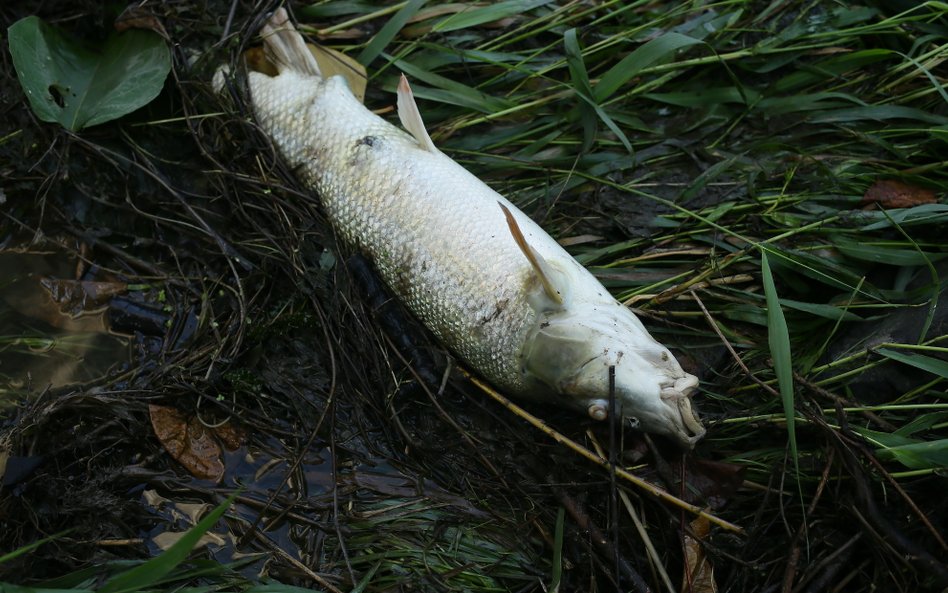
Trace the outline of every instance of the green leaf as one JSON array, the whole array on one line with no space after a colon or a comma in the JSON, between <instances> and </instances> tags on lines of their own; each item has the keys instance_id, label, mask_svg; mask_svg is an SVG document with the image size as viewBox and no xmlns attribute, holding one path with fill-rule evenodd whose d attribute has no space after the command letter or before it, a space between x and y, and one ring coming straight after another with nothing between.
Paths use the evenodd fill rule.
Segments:
<instances>
[{"instance_id":1,"label":"green leaf","mask_svg":"<svg viewBox=\"0 0 948 593\"><path fill-rule=\"evenodd\" d=\"M132 29L110 36L100 52L92 51L67 38L58 30L33 15L15 22L8 30L8 43L20 83L34 112L43 121L59 123L70 130L75 131L119 118L149 103L160 93L171 66L170 50L160 35L151 31Z\"/></svg>"},{"instance_id":2,"label":"green leaf","mask_svg":"<svg viewBox=\"0 0 948 593\"><path fill-rule=\"evenodd\" d=\"M897 266L918 266L925 265L929 262L936 262L948 257L948 253L935 253L906 249L897 248L898 243L890 242L859 242L841 237L834 237L833 242L840 252L846 256L858 260Z\"/></svg>"},{"instance_id":3,"label":"green leaf","mask_svg":"<svg viewBox=\"0 0 948 593\"><path fill-rule=\"evenodd\" d=\"M152 586L159 581L187 558L193 548L204 534L213 526L240 493L238 490L217 507L185 534L173 545L161 554L136 567L110 579L99 589L97 593L128 593Z\"/></svg>"},{"instance_id":4,"label":"green leaf","mask_svg":"<svg viewBox=\"0 0 948 593\"><path fill-rule=\"evenodd\" d=\"M884 433L860 427L854 426L853 430L865 438L874 445L879 447L876 452L879 458L885 460L895 460L912 469L928 469L934 467L948 467L948 439L942 439L931 441L921 441L917 439L913 439L897 433Z\"/></svg>"},{"instance_id":5,"label":"green leaf","mask_svg":"<svg viewBox=\"0 0 948 593\"><path fill-rule=\"evenodd\" d=\"M562 552L564 537L565 509L561 506L558 510L554 533L553 556L551 582L549 590L555 593L559 591L561 583L563 566L562 557Z\"/></svg>"},{"instance_id":6,"label":"green leaf","mask_svg":"<svg viewBox=\"0 0 948 593\"><path fill-rule=\"evenodd\" d=\"M438 88L428 89L413 84L412 90L414 95L419 98L434 100L443 103L456 105L486 113L492 113L510 108L515 104L506 100L488 95L478 90L448 78L433 73L405 60L398 60L391 58L396 67L407 75L412 81L419 80Z\"/></svg>"},{"instance_id":7,"label":"green leaf","mask_svg":"<svg viewBox=\"0 0 948 593\"><path fill-rule=\"evenodd\" d=\"M426 0L410 0L381 28L367 45L357 58L358 62L367 67L371 62L383 52L386 47L405 25L411 17L415 15L420 8L425 4Z\"/></svg>"},{"instance_id":8,"label":"green leaf","mask_svg":"<svg viewBox=\"0 0 948 593\"><path fill-rule=\"evenodd\" d=\"M576 94L582 101L579 106L580 120L583 126L584 134L583 151L589 150L596 133L596 121L593 114L603 121L622 143L629 153L633 152L631 144L624 133L593 97L588 74L577 38L576 29L572 28L564 32L564 42L571 79Z\"/></svg>"},{"instance_id":9,"label":"green leaf","mask_svg":"<svg viewBox=\"0 0 948 593\"><path fill-rule=\"evenodd\" d=\"M617 90L642 70L668 55L682 48L701 43L701 41L688 36L677 33L667 33L644 44L635 50L607 71L601 78L595 89L593 96L598 104L607 99Z\"/></svg>"},{"instance_id":10,"label":"green leaf","mask_svg":"<svg viewBox=\"0 0 948 593\"><path fill-rule=\"evenodd\" d=\"M449 32L476 26L525 13L539 6L549 3L553 0L508 0L503 2L489 3L485 6L479 8L475 7L452 15L441 21L432 28L435 32Z\"/></svg>"},{"instance_id":11,"label":"green leaf","mask_svg":"<svg viewBox=\"0 0 948 593\"><path fill-rule=\"evenodd\" d=\"M938 467L948 467L948 439L937 440L910 444L876 450L878 457L883 460L894 459L911 469L928 469Z\"/></svg>"},{"instance_id":12,"label":"green leaf","mask_svg":"<svg viewBox=\"0 0 948 593\"><path fill-rule=\"evenodd\" d=\"M780 304L785 307L792 309L806 312L816 316L832 320L853 321L862 321L861 317L834 305L815 303L811 303L789 299L780 299Z\"/></svg>"},{"instance_id":13,"label":"green leaf","mask_svg":"<svg viewBox=\"0 0 948 593\"><path fill-rule=\"evenodd\" d=\"M17 557L28 553L43 545L44 544L59 538L69 533L73 529L67 529L36 541L22 547L0 556L0 565Z\"/></svg>"},{"instance_id":14,"label":"green leaf","mask_svg":"<svg viewBox=\"0 0 948 593\"><path fill-rule=\"evenodd\" d=\"M5 593L93 593L93 589L86 588L64 589L54 589L39 587L22 586L4 582L0 582L0 592Z\"/></svg>"},{"instance_id":15,"label":"green leaf","mask_svg":"<svg viewBox=\"0 0 948 593\"><path fill-rule=\"evenodd\" d=\"M932 225L933 229L937 225L948 222L948 204L923 204L915 207L879 212L864 212L860 215L867 219L880 219L876 222L865 225L858 230L862 231L872 231L898 225L903 227L917 225Z\"/></svg>"},{"instance_id":16,"label":"green leaf","mask_svg":"<svg viewBox=\"0 0 948 593\"><path fill-rule=\"evenodd\" d=\"M808 121L812 123L838 123L868 120L881 122L892 119L903 119L914 120L939 125L948 123L948 118L934 113L930 113L916 108L896 105L873 105L867 106L830 110L813 115Z\"/></svg>"},{"instance_id":17,"label":"green leaf","mask_svg":"<svg viewBox=\"0 0 948 593\"><path fill-rule=\"evenodd\" d=\"M882 348L875 351L888 358L914 367L948 379L948 361L913 353L906 353L886 348Z\"/></svg>"},{"instance_id":18,"label":"green leaf","mask_svg":"<svg viewBox=\"0 0 948 593\"><path fill-rule=\"evenodd\" d=\"M784 410L792 455L799 475L797 444L795 430L795 417L792 360L788 327L780 305L766 251L761 249L762 271L762 281L767 305L768 341Z\"/></svg>"}]
</instances>

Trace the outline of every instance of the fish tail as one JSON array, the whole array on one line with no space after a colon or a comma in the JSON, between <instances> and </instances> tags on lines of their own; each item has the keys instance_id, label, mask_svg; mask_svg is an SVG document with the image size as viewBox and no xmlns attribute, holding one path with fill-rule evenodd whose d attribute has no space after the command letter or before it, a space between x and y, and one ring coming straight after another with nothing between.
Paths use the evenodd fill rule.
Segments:
<instances>
[{"instance_id":1,"label":"fish tail","mask_svg":"<svg viewBox=\"0 0 948 593\"><path fill-rule=\"evenodd\" d=\"M289 71L299 74L321 77L321 72L314 56L310 51L301 35L292 23L285 8L279 7L261 29L261 35L264 41L264 50L268 60L275 65L280 73Z\"/></svg>"}]
</instances>

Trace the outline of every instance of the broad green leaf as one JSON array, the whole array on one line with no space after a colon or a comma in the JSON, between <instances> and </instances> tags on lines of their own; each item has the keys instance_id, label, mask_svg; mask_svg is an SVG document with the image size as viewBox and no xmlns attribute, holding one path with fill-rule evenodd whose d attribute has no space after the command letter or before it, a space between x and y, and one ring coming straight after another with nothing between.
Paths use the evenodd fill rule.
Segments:
<instances>
[{"instance_id":1,"label":"broad green leaf","mask_svg":"<svg viewBox=\"0 0 948 593\"><path fill-rule=\"evenodd\" d=\"M593 97L597 103L601 103L612 95L622 86L641 71L668 55L682 48L701 43L701 41L688 36L677 33L667 33L644 44L635 50L607 71L601 78L594 90Z\"/></svg>"},{"instance_id":2,"label":"broad green leaf","mask_svg":"<svg viewBox=\"0 0 948 593\"><path fill-rule=\"evenodd\" d=\"M791 453L799 475L798 455L795 428L795 416L792 362L788 327L780 305L766 251L761 250L762 281L767 305L768 341L784 410L789 438Z\"/></svg>"},{"instance_id":3,"label":"broad green leaf","mask_svg":"<svg viewBox=\"0 0 948 593\"><path fill-rule=\"evenodd\" d=\"M238 490L217 507L185 534L173 545L161 554L136 567L110 579L99 589L97 593L129 593L152 586L159 581L187 558L193 548L204 534L213 526L240 493Z\"/></svg>"},{"instance_id":4,"label":"broad green leaf","mask_svg":"<svg viewBox=\"0 0 948 593\"><path fill-rule=\"evenodd\" d=\"M15 22L8 30L10 50L20 83L34 112L43 121L56 122L73 131L119 118L149 103L160 93L171 66L171 56L167 44L158 34L151 31L132 29L112 35L98 51L93 51L66 37L58 30L33 15Z\"/></svg>"},{"instance_id":5,"label":"broad green leaf","mask_svg":"<svg viewBox=\"0 0 948 593\"><path fill-rule=\"evenodd\" d=\"M948 361L920 354L904 352L886 348L881 348L875 351L888 358L914 367L931 373L944 378L948 379Z\"/></svg>"}]
</instances>

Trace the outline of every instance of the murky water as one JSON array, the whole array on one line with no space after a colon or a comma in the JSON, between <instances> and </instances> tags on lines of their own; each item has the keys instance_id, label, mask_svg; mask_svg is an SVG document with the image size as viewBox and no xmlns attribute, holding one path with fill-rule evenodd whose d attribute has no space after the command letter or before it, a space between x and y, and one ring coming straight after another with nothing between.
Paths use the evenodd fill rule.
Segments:
<instances>
[{"instance_id":1,"label":"murky water","mask_svg":"<svg viewBox=\"0 0 948 593\"><path fill-rule=\"evenodd\" d=\"M105 317L106 306L111 295L124 289L119 283L77 278L77 260L58 250L30 251L0 250L0 406L16 398L67 385L92 381L101 377L112 368L130 360L128 339L110 333Z\"/></svg>"}]
</instances>

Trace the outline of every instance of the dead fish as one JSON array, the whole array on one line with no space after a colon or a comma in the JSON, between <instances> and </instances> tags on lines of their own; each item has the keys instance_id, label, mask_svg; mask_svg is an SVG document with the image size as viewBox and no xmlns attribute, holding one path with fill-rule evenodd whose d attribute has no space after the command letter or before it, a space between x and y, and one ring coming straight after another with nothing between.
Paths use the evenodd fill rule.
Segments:
<instances>
[{"instance_id":1,"label":"dead fish","mask_svg":"<svg viewBox=\"0 0 948 593\"><path fill-rule=\"evenodd\" d=\"M304 184L315 193L335 229L351 245L371 257L384 281L403 303L447 348L498 388L514 396L562 405L586 412L594 419L605 420L609 406L609 366L615 366L615 406L621 417L632 419L645 431L669 436L688 449L706 433L689 400L699 384L696 377L685 372L670 351L651 337L640 320L552 238L519 209L436 148L428 134L404 76L397 93L398 115L405 132L369 111L354 97L342 76L323 77L304 41L281 7L261 29L266 51L280 73L275 76L250 71L248 77L253 111L261 127Z\"/></svg>"}]
</instances>

